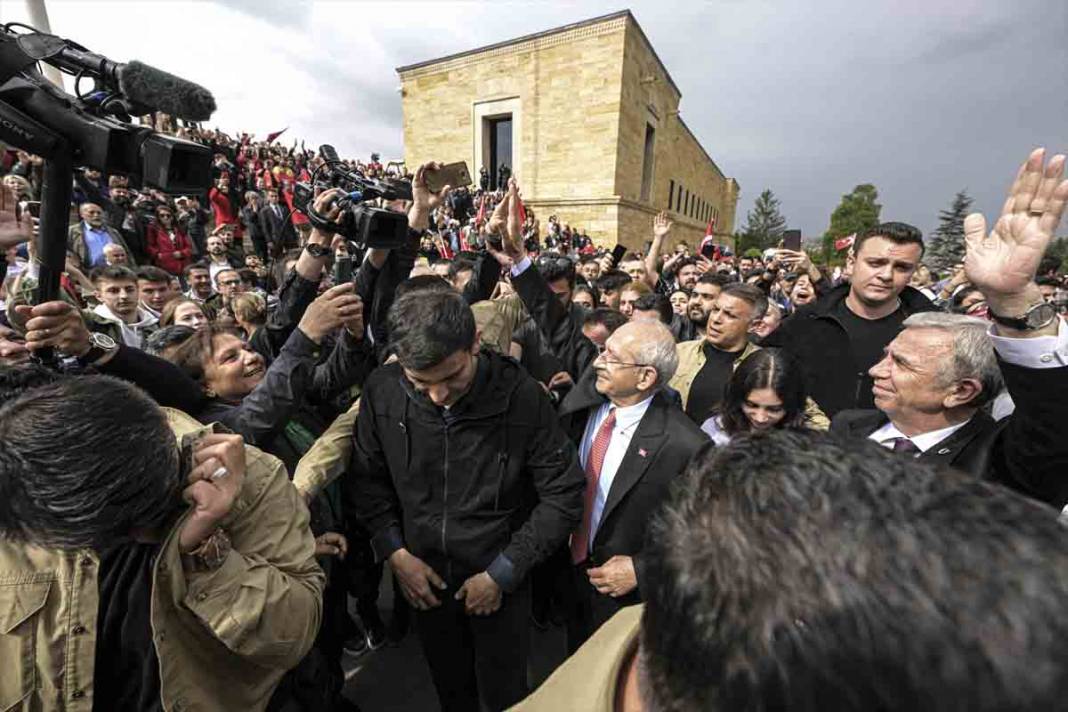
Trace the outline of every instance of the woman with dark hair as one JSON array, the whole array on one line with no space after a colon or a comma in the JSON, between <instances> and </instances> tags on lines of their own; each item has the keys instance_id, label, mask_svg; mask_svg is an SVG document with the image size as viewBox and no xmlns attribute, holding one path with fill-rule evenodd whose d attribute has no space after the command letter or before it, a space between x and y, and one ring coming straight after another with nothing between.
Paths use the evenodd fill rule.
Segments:
<instances>
[{"instance_id":1,"label":"woman with dark hair","mask_svg":"<svg viewBox=\"0 0 1068 712\"><path fill-rule=\"evenodd\" d=\"M160 328L176 325L187 326L197 330L208 324L210 320L201 305L189 297L182 296L169 300L164 306L161 312L158 324Z\"/></svg>"},{"instance_id":2,"label":"woman with dark hair","mask_svg":"<svg viewBox=\"0 0 1068 712\"><path fill-rule=\"evenodd\" d=\"M717 446L725 446L734 437L742 434L777 429L799 429L813 426L806 412L807 400L801 373L795 362L779 349L762 349L750 355L738 364L727 386L723 400L712 416L705 421L702 428Z\"/></svg>"},{"instance_id":3,"label":"woman with dark hair","mask_svg":"<svg viewBox=\"0 0 1068 712\"><path fill-rule=\"evenodd\" d=\"M592 311L597 308L599 301L597 291L595 287L580 284L575 287L572 296L572 303L577 304L583 307L588 311Z\"/></svg>"},{"instance_id":4,"label":"woman with dark hair","mask_svg":"<svg viewBox=\"0 0 1068 712\"><path fill-rule=\"evenodd\" d=\"M269 364L261 354L252 349L239 329L215 324L203 326L168 358L201 386L210 401L197 416L204 422L217 421L244 437L247 442L281 459L291 474L301 457L326 427L327 421L315 406L332 407L331 401L353 385L360 385L375 363L371 349L363 340L362 304L349 283L329 290L311 303L273 362ZM329 339L341 327L340 334L330 356L319 364L319 351L325 339Z\"/></svg>"},{"instance_id":5,"label":"woman with dark hair","mask_svg":"<svg viewBox=\"0 0 1068 712\"><path fill-rule=\"evenodd\" d=\"M154 264L172 275L181 275L185 267L192 262L193 247L189 237L175 220L173 211L169 205L163 204L155 208L155 221L148 226L146 245L149 256Z\"/></svg>"}]
</instances>

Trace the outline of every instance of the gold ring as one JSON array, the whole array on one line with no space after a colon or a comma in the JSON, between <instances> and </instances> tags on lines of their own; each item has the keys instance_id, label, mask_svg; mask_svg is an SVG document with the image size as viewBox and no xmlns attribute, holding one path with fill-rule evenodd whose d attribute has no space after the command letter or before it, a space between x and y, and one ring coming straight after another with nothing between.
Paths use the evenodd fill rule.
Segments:
<instances>
[{"instance_id":1,"label":"gold ring","mask_svg":"<svg viewBox=\"0 0 1068 712\"><path fill-rule=\"evenodd\" d=\"M1028 215L1034 217L1040 217L1044 214L1045 210L1041 210L1029 209L1028 211Z\"/></svg>"}]
</instances>

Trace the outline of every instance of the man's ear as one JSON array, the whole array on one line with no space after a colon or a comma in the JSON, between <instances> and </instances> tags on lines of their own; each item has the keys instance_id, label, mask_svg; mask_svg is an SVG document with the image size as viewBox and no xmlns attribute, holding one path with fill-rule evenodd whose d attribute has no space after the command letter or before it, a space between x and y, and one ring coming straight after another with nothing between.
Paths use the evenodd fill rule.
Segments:
<instances>
[{"instance_id":1,"label":"man's ear","mask_svg":"<svg viewBox=\"0 0 1068 712\"><path fill-rule=\"evenodd\" d=\"M943 400L943 404L945 408L950 409L965 406L969 406L982 392L983 388L981 382L976 379L969 378L961 380L955 384L950 392Z\"/></svg>"},{"instance_id":2,"label":"man's ear","mask_svg":"<svg viewBox=\"0 0 1068 712\"><path fill-rule=\"evenodd\" d=\"M472 353L476 354L480 351L481 347L481 330L476 328L474 339L471 348Z\"/></svg>"}]
</instances>

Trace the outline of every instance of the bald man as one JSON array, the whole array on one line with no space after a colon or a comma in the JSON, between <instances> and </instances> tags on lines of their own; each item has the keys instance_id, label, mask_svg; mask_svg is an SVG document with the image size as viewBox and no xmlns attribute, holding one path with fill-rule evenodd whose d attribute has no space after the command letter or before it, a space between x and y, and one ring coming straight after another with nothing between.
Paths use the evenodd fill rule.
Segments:
<instances>
[{"instance_id":1,"label":"bald man","mask_svg":"<svg viewBox=\"0 0 1068 712\"><path fill-rule=\"evenodd\" d=\"M641 320L622 325L606 340L605 347L561 405L561 418L578 448L587 479L583 519L571 539L565 566L569 571L563 593L567 604L568 646L572 653L603 623L623 607L641 602L642 550L647 520L667 495L670 483L681 473L692 456L708 439L664 391L679 365L674 339L668 327L657 321Z\"/></svg>"},{"instance_id":2,"label":"bald man","mask_svg":"<svg viewBox=\"0 0 1068 712\"><path fill-rule=\"evenodd\" d=\"M118 231L106 224L103 210L98 204L85 202L79 208L80 222L70 226L68 233L67 249L77 265L84 273L96 267L109 265L104 249L113 244L121 247L128 257L127 265L132 266L132 253L121 235Z\"/></svg>"}]
</instances>

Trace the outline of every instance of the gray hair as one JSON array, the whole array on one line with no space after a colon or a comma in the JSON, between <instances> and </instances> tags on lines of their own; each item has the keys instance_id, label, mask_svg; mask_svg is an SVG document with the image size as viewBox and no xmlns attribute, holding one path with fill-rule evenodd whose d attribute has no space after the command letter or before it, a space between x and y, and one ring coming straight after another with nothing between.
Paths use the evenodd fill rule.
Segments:
<instances>
[{"instance_id":1,"label":"gray hair","mask_svg":"<svg viewBox=\"0 0 1068 712\"><path fill-rule=\"evenodd\" d=\"M663 389L676 373L678 366L678 357L675 340L669 328L659 321L643 320L642 325L650 330L647 337L641 340L635 349L634 356L637 362L654 368L657 373L657 389Z\"/></svg>"},{"instance_id":2,"label":"gray hair","mask_svg":"<svg viewBox=\"0 0 1068 712\"><path fill-rule=\"evenodd\" d=\"M949 333L953 339L953 352L952 367L945 372L943 379L947 384L969 378L978 379L983 390L971 403L979 408L996 397L1003 387L1003 380L992 343L988 335L990 323L982 319L963 315L938 312L923 312L908 317L904 323L904 328L918 328L935 329Z\"/></svg>"}]
</instances>

